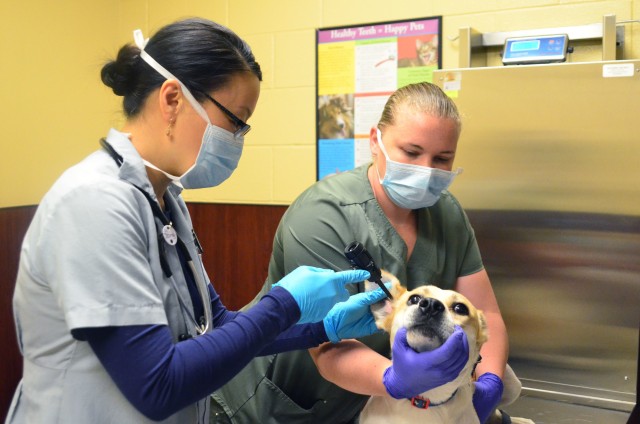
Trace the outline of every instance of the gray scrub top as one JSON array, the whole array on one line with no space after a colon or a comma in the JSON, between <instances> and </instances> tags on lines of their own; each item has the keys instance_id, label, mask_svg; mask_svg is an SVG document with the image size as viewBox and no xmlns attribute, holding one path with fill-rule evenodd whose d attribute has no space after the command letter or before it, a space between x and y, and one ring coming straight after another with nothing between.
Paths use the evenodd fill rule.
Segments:
<instances>
[{"instance_id":1,"label":"gray scrub top","mask_svg":"<svg viewBox=\"0 0 640 424\"><path fill-rule=\"evenodd\" d=\"M402 284L410 289L428 283L447 289L453 289L458 277L472 274L484 269L473 230L465 213L454 196L446 191L434 206L418 210L418 237L410 259L406 245L389 221L376 200L367 176L368 164L354 170L324 179L310 187L293 202L281 220L274 239L268 278L254 302L269 290L271 286L299 265L310 265L340 270L349 269L350 265L344 255L344 248L352 241L360 241L370 253L378 266L397 276ZM319 374L307 351L296 351L255 359L230 382L214 394L214 399L222 405L235 423L340 423L349 421L358 414L368 397L351 393L323 379ZM388 336L379 334L361 340L381 354L389 355ZM362 290L354 286L351 291Z\"/></svg>"},{"instance_id":2,"label":"gray scrub top","mask_svg":"<svg viewBox=\"0 0 640 424\"><path fill-rule=\"evenodd\" d=\"M7 417L6 423L152 423L126 400L100 363L87 342L74 339L70 330L91 327L161 324L169 326L176 342L180 334L196 334L192 323L193 308L176 249L165 244L166 256L174 276L165 279L159 259L160 221L155 219L147 200L132 184L136 184L156 199L142 161L126 134L111 129L106 141L125 159L120 168L105 150L99 150L63 174L45 196L40 204L23 242L13 305L18 343L24 359L24 372ZM205 282L209 282L195 248L190 217L177 187L172 186L165 197L177 228ZM163 423L208 423L208 402L203 400L167 418ZM187 307L181 309L178 296Z\"/></svg>"}]
</instances>

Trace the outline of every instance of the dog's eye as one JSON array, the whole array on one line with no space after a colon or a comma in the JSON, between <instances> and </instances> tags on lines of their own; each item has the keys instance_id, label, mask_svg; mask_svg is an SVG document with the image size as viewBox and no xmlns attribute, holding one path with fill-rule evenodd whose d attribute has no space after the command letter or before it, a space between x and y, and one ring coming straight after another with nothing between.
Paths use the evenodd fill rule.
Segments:
<instances>
[{"instance_id":1,"label":"dog's eye","mask_svg":"<svg viewBox=\"0 0 640 424\"><path fill-rule=\"evenodd\" d=\"M413 295L411 296L410 296L407 302L408 305L414 305L419 303L422 299L422 297L418 295Z\"/></svg>"},{"instance_id":2,"label":"dog's eye","mask_svg":"<svg viewBox=\"0 0 640 424\"><path fill-rule=\"evenodd\" d=\"M452 306L452 308L453 312L459 315L469 316L469 310L467 306L465 304L461 303L457 303Z\"/></svg>"}]
</instances>

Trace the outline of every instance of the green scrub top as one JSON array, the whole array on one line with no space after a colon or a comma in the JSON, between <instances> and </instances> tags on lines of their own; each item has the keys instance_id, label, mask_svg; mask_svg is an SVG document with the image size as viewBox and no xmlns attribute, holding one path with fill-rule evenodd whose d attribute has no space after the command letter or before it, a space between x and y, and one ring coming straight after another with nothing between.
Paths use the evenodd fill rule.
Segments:
<instances>
[{"instance_id":1,"label":"green scrub top","mask_svg":"<svg viewBox=\"0 0 640 424\"><path fill-rule=\"evenodd\" d=\"M412 254L409 259L406 245L389 221L375 198L367 176L368 164L355 169L319 181L300 195L287 210L280 223L274 239L268 277L261 291L252 303L269 291L272 285L301 264L340 270L350 269L350 265L344 255L344 248L354 240L363 244L379 267L394 274L409 289L426 284L433 284L445 289L453 289L458 277L473 274L484 269L473 230L463 210L453 195L445 191L434 206L418 210L418 237ZM358 415L368 397L348 392L323 379L318 372L308 352L298 351L254 359L240 374L212 396L236 423L260 422L265 423L338 423L349 422ZM387 334L377 334L361 340L381 354L389 356L390 347ZM349 288L353 292L362 291L362 284Z\"/></svg>"}]
</instances>

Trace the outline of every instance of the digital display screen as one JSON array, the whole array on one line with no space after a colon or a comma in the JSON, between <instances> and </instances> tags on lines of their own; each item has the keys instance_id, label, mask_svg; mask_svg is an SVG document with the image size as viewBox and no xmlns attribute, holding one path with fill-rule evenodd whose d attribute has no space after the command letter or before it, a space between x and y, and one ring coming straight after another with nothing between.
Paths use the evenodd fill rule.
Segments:
<instances>
[{"instance_id":1,"label":"digital display screen","mask_svg":"<svg viewBox=\"0 0 640 424\"><path fill-rule=\"evenodd\" d=\"M516 41L512 43L510 47L510 51L514 52L534 50L538 50L540 46L540 40L527 40L523 41Z\"/></svg>"},{"instance_id":2,"label":"digital display screen","mask_svg":"<svg viewBox=\"0 0 640 424\"><path fill-rule=\"evenodd\" d=\"M529 64L542 63L565 62L568 44L568 35L562 35L558 35L512 38L506 40L503 53L503 64Z\"/></svg>"}]
</instances>

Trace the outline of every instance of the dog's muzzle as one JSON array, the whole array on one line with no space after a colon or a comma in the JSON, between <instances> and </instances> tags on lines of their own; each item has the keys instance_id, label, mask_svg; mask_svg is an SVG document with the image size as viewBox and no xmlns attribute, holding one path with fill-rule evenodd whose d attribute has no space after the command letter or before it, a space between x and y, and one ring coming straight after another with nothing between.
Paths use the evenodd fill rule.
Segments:
<instances>
[{"instance_id":1,"label":"dog's muzzle","mask_svg":"<svg viewBox=\"0 0 640 424\"><path fill-rule=\"evenodd\" d=\"M415 350L419 352L435 349L444 343L454 330L453 324L448 322L446 313L446 307L442 302L434 298L428 298L424 297L415 303L409 319L406 323L409 330L408 338L410 346Z\"/></svg>"},{"instance_id":2,"label":"dog's muzzle","mask_svg":"<svg viewBox=\"0 0 640 424\"><path fill-rule=\"evenodd\" d=\"M429 318L436 318L444 312L445 308L443 304L439 300L432 298L423 298L419 303L418 307L419 307L420 312L424 315Z\"/></svg>"}]
</instances>

